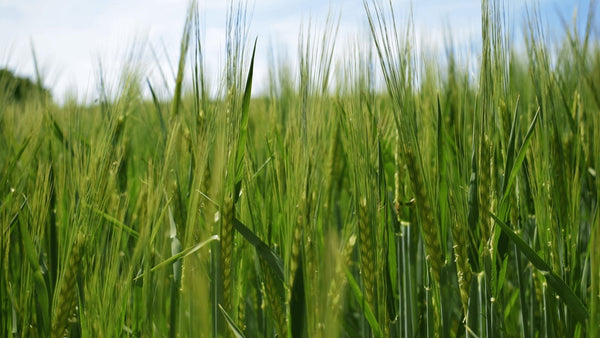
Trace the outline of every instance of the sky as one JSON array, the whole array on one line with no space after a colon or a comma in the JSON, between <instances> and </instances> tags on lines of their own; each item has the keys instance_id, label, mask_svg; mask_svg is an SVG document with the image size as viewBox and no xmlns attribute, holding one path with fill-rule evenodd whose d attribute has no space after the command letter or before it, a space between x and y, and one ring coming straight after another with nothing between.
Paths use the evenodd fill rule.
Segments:
<instances>
[{"instance_id":1,"label":"sky","mask_svg":"<svg viewBox=\"0 0 600 338\"><path fill-rule=\"evenodd\" d=\"M166 79L173 82L183 27L189 2L185 0L95 0L91 1L67 0L0 0L0 68L9 68L20 76L34 77L34 54L45 84L59 101L67 96L82 101L93 101L97 97L100 69L107 84L115 87L124 66L135 63L152 83L161 82L161 69ZM262 91L267 78L270 53L281 55L293 65L297 63L296 56L300 29L310 22L317 32L322 29L329 13L340 18L336 55L341 56L357 38L366 36L366 17L361 0L248 0L249 38L258 37L254 87L256 93ZM417 47L423 52L444 50L444 37L451 31L454 44L468 48L480 39L481 21L480 0L424 0L418 1L398 0L393 2L399 21L405 22L412 10ZM198 0L203 29L206 72L214 86L225 59L226 16L229 0ZM575 13L581 23L585 22L590 0L536 0L551 36L563 31L560 16L571 24ZM509 1L508 20L517 41L522 34L519 27L524 21L527 8L532 8L533 0Z\"/></svg>"}]
</instances>

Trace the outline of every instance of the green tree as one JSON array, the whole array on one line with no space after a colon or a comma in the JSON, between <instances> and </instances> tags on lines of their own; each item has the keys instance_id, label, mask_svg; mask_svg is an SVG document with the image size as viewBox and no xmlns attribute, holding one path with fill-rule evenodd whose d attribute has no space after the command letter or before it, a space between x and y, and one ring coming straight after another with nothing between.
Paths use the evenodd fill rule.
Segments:
<instances>
[{"instance_id":1,"label":"green tree","mask_svg":"<svg viewBox=\"0 0 600 338\"><path fill-rule=\"evenodd\" d=\"M33 82L27 78L17 76L7 69L0 69L0 101L9 102L22 103L34 99L38 99L42 98L47 99L52 97L49 90L40 85Z\"/></svg>"}]
</instances>

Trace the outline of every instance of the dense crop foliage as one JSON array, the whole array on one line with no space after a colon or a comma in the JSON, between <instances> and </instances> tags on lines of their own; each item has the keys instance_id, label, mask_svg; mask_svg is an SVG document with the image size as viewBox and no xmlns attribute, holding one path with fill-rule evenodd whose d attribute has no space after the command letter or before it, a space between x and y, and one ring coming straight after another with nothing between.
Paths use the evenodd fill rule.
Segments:
<instances>
[{"instance_id":1,"label":"dense crop foliage","mask_svg":"<svg viewBox=\"0 0 600 338\"><path fill-rule=\"evenodd\" d=\"M192 4L186 21L172 100L162 101L151 83L142 81L136 72L124 73L118 96L102 95L100 104L86 107L69 103L59 107L44 99L0 104L0 221L1 227L0 336L100 337L138 336L358 337L379 336L578 337L600 335L600 230L597 171L600 165L600 49L592 33L592 16L584 33L568 29L563 45L551 49L535 13L528 18L523 54L515 52L508 37L499 2L482 1L482 37L476 77L457 64L451 47L444 63L417 57L410 25L403 25L389 7L365 2L372 47L349 50L343 60L333 60L337 25L329 19L321 35L310 30L299 38L299 65L272 64L266 96L251 99L256 44L247 38L245 10L233 4L228 16L227 56L217 97L211 95L205 76L197 8ZM143 99L141 85L149 85L152 101ZM385 82L384 91L375 84L378 77ZM298 67L297 78L288 67Z\"/></svg>"}]
</instances>

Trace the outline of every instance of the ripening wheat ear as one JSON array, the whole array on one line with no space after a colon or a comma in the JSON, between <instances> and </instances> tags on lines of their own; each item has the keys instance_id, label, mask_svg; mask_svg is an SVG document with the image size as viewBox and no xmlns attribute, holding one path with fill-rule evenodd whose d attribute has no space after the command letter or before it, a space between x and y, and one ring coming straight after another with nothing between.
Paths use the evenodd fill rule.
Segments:
<instances>
[{"instance_id":1,"label":"ripening wheat ear","mask_svg":"<svg viewBox=\"0 0 600 338\"><path fill-rule=\"evenodd\" d=\"M54 309L54 314L52 324L52 328L51 337L62 337L66 334L69 318L75 311L77 299L75 290L76 284L76 278L80 268L81 258L82 260L85 237L83 233L79 232L74 242L72 250L67 264L65 267L66 270L62 279L57 305Z\"/></svg>"}]
</instances>

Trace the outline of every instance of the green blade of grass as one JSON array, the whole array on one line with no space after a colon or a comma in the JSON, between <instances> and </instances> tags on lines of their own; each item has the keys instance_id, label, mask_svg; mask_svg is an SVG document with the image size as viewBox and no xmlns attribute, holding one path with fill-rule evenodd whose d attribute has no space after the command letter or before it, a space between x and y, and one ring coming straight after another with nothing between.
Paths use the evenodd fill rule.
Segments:
<instances>
[{"instance_id":1,"label":"green blade of grass","mask_svg":"<svg viewBox=\"0 0 600 338\"><path fill-rule=\"evenodd\" d=\"M283 263L281 258L264 242L257 236L247 227L236 218L234 218L233 226L248 242L254 246L257 252L262 259L264 259L274 272L277 277L282 281L284 281Z\"/></svg>"},{"instance_id":2,"label":"green blade of grass","mask_svg":"<svg viewBox=\"0 0 600 338\"><path fill-rule=\"evenodd\" d=\"M167 135L167 131L165 122L163 116L162 110L160 104L160 103L150 82L148 78L147 80L147 84L151 94L154 105L156 109L155 111L159 121L161 129L161 133L163 141L164 142L166 142Z\"/></svg>"},{"instance_id":3,"label":"green blade of grass","mask_svg":"<svg viewBox=\"0 0 600 338\"><path fill-rule=\"evenodd\" d=\"M518 117L517 119L518 113L519 99L518 97L515 106L515 110L513 115L513 119L510 132L509 141L507 147L507 154L504 173L511 173L513 166L515 155L515 148L516 130L518 127ZM502 192L505 193L507 180L505 175L504 179Z\"/></svg>"},{"instance_id":4,"label":"green blade of grass","mask_svg":"<svg viewBox=\"0 0 600 338\"><path fill-rule=\"evenodd\" d=\"M469 230L473 233L476 233L479 220L479 209L478 186L478 178L477 173L478 171L475 144L475 138L473 138L473 150L471 156L471 171L469 180L468 201L468 214L467 218ZM469 259L475 270L479 269L478 263L479 261L475 246L471 246L471 250L469 250Z\"/></svg>"},{"instance_id":5,"label":"green blade of grass","mask_svg":"<svg viewBox=\"0 0 600 338\"><path fill-rule=\"evenodd\" d=\"M92 206L87 204L83 205L89 208L95 213L99 215L119 228L124 231L136 238L140 237L139 236L139 233L135 230L112 216Z\"/></svg>"},{"instance_id":6,"label":"green blade of grass","mask_svg":"<svg viewBox=\"0 0 600 338\"><path fill-rule=\"evenodd\" d=\"M150 272L153 272L173 262L186 257L196 252L203 247L212 241L219 240L219 235L213 235L206 240L200 243L195 246L188 248L172 256L156 265L150 269ZM139 274L133 279L136 280L144 276L144 274Z\"/></svg>"},{"instance_id":7,"label":"green blade of grass","mask_svg":"<svg viewBox=\"0 0 600 338\"><path fill-rule=\"evenodd\" d=\"M357 301L360 305L367 320L373 332L376 337L383 337L383 333L380 327L372 310L369 305L364 298L359 286L349 270L346 268L346 275L348 282Z\"/></svg>"},{"instance_id":8,"label":"green blade of grass","mask_svg":"<svg viewBox=\"0 0 600 338\"><path fill-rule=\"evenodd\" d=\"M28 229L24 221L18 220L18 212L14 219L19 225L19 230L22 244L28 261L33 272L33 280L35 285L36 303L38 307L37 312L41 317L40 319L42 323L43 335L48 335L50 331L50 300L48 290L38 259L38 254ZM26 198L18 211L21 211L28 202Z\"/></svg>"},{"instance_id":9,"label":"green blade of grass","mask_svg":"<svg viewBox=\"0 0 600 338\"><path fill-rule=\"evenodd\" d=\"M179 259L173 261L172 267L173 271L173 282L170 286L170 291L171 295L170 302L170 314L169 337L177 337L179 318L179 309L180 295L179 290L181 285L182 261ZM181 242L178 237L177 232L177 228L171 208L170 206L168 210L170 229L171 249L172 257L177 257L181 252Z\"/></svg>"},{"instance_id":10,"label":"green blade of grass","mask_svg":"<svg viewBox=\"0 0 600 338\"><path fill-rule=\"evenodd\" d=\"M171 257L177 257L182 253L181 246L181 242L179 239L177 232L177 228L171 208L169 206L168 212L170 229L171 249ZM173 277L176 284L180 283L181 275L181 263L179 260L175 260L173 266Z\"/></svg>"},{"instance_id":11,"label":"green blade of grass","mask_svg":"<svg viewBox=\"0 0 600 338\"><path fill-rule=\"evenodd\" d=\"M583 323L589 316L589 314L583 303L574 293L569 287L561 278L551 271L551 267L524 241L507 225L497 217L497 216L490 212L490 216L495 220L505 234L515 243L517 247L541 273L545 276L547 281L550 286L564 301L568 307L574 313L576 318Z\"/></svg>"},{"instance_id":12,"label":"green blade of grass","mask_svg":"<svg viewBox=\"0 0 600 338\"><path fill-rule=\"evenodd\" d=\"M13 156L7 165L3 167L2 174L0 184L2 184L9 174L13 172L14 168L20 159L23 153L27 147L31 139L31 136L30 136L26 138L14 157ZM4 201L0 202L1 204L0 205L4 205Z\"/></svg>"},{"instance_id":13,"label":"green blade of grass","mask_svg":"<svg viewBox=\"0 0 600 338\"><path fill-rule=\"evenodd\" d=\"M239 138L237 146L235 161L235 180L234 184L235 190L234 198L237 199L241 185L241 183L243 172L243 168L244 154L246 149L249 114L249 107L251 99L252 83L257 39L255 39L246 85L242 103L241 118L239 129Z\"/></svg>"},{"instance_id":14,"label":"green blade of grass","mask_svg":"<svg viewBox=\"0 0 600 338\"><path fill-rule=\"evenodd\" d=\"M295 278L291 287L291 295L289 304L291 324L291 333L293 338L299 337L303 337L304 333L306 330L306 303L302 255L300 255L298 262L298 266Z\"/></svg>"},{"instance_id":15,"label":"green blade of grass","mask_svg":"<svg viewBox=\"0 0 600 338\"><path fill-rule=\"evenodd\" d=\"M190 5L184 26L184 29L180 45L180 54L176 79L176 84L174 92L172 105L171 118L172 119L178 115L180 110L181 105L181 101L183 81L186 57L189 45L190 35L191 35L193 6L195 6L195 2L191 2Z\"/></svg>"},{"instance_id":16,"label":"green blade of grass","mask_svg":"<svg viewBox=\"0 0 600 338\"><path fill-rule=\"evenodd\" d=\"M245 336L242 331L237 325L234 321L229 315L223 308L219 303L218 306L226 321L231 331L234 335L237 338L245 338Z\"/></svg>"},{"instance_id":17,"label":"green blade of grass","mask_svg":"<svg viewBox=\"0 0 600 338\"><path fill-rule=\"evenodd\" d=\"M55 135L60 142L60 143L64 145L67 150L70 150L70 147L69 142L65 137L61 127L59 125L57 121L53 118L51 114L46 115L48 116L52 124L54 132Z\"/></svg>"},{"instance_id":18,"label":"green blade of grass","mask_svg":"<svg viewBox=\"0 0 600 338\"><path fill-rule=\"evenodd\" d=\"M498 211L499 216L503 219L506 219L506 215L508 211L508 205L510 193L510 190L514 182L524 160L528 146L531 141L531 138L533 134L533 131L539 118L540 112L539 107L529 127L522 144L517 154L514 164L511 168L507 183L503 188L504 188L503 194Z\"/></svg>"},{"instance_id":19,"label":"green blade of grass","mask_svg":"<svg viewBox=\"0 0 600 338\"><path fill-rule=\"evenodd\" d=\"M438 94L437 101L437 149L438 183L438 202L440 221L441 237L442 239L447 238L448 224L447 215L448 217L448 197L449 193L448 184L448 177L446 161L446 148L444 124L442 118L442 114L440 100ZM446 253L446 241L441 241L442 247L442 252Z\"/></svg>"}]
</instances>

